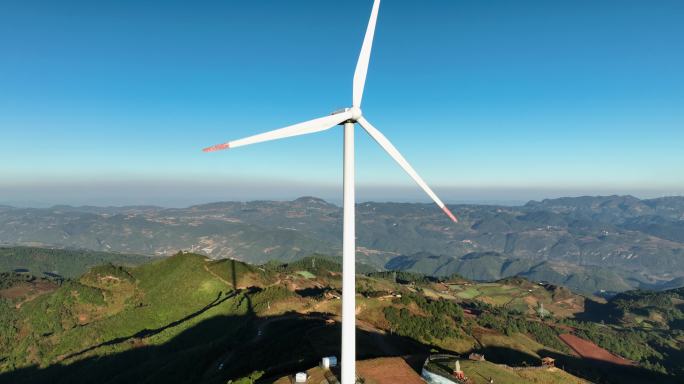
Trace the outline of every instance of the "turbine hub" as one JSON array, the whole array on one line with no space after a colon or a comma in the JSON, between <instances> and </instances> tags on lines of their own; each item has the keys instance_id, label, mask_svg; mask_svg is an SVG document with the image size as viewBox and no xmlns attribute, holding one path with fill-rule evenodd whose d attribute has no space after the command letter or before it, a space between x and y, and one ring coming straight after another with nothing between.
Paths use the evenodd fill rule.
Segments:
<instances>
[{"instance_id":1,"label":"turbine hub","mask_svg":"<svg viewBox=\"0 0 684 384\"><path fill-rule=\"evenodd\" d=\"M337 110L330 114L333 115L347 112L351 112L352 114L349 120L343 122L339 125L343 125L348 122L355 123L356 123L358 119L362 117L362 112L360 108L356 107L352 107L350 108L345 108L338 110Z\"/></svg>"},{"instance_id":2,"label":"turbine hub","mask_svg":"<svg viewBox=\"0 0 684 384\"><path fill-rule=\"evenodd\" d=\"M349 109L349 110L352 114L352 115L351 119L355 121L362 117L362 112L360 108L354 106Z\"/></svg>"}]
</instances>

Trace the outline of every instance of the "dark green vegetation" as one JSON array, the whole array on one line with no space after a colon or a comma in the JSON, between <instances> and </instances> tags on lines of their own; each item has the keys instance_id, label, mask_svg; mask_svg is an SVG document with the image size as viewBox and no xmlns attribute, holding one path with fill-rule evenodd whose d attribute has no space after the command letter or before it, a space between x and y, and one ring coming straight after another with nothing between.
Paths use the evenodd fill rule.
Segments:
<instances>
[{"instance_id":1,"label":"dark green vegetation","mask_svg":"<svg viewBox=\"0 0 684 384\"><path fill-rule=\"evenodd\" d=\"M214 261L198 254L181 254L135 267L106 264L93 267L80 277L57 283L20 274L3 274L0 295L0 383L182 383L271 382L275 378L314 366L322 356L339 355L339 324L329 322L339 320L340 266L333 259L318 255L285 264L268 263L258 267L231 260ZM357 300L359 324L358 357L425 355L432 349L459 354L483 352L489 361L513 366L538 365L541 357L552 356L572 373L600 383L674 383L682 380L682 290L659 292L627 292L601 304L582 298L561 287L535 284L518 277L494 283L474 283L457 276L441 280L412 273L372 272L357 278L361 295ZM640 363L634 368L573 357L557 335L570 332L594 342L604 348ZM547 371L518 372L532 381ZM547 314L541 319L536 308L543 302ZM543 382L556 383L550 374Z\"/></svg>"},{"instance_id":2,"label":"dark green vegetation","mask_svg":"<svg viewBox=\"0 0 684 384\"><path fill-rule=\"evenodd\" d=\"M680 288L661 292L639 291L632 291L619 294L610 300L609 310L611 310L615 320L627 324L647 326L664 326L671 329L675 329L684 330L684 288Z\"/></svg>"},{"instance_id":3,"label":"dark green vegetation","mask_svg":"<svg viewBox=\"0 0 684 384\"><path fill-rule=\"evenodd\" d=\"M455 338L459 336L458 326L463 321L463 312L460 306L453 302L445 300L427 300L424 296L415 294L405 294L397 301L404 307L398 308L393 306L385 307L383 311L386 319L390 324L390 330L403 336L407 336L423 342L430 343L436 340L440 340L450 338ZM418 314L412 312L408 307L412 303L417 304L422 313Z\"/></svg>"},{"instance_id":4,"label":"dark green vegetation","mask_svg":"<svg viewBox=\"0 0 684 384\"><path fill-rule=\"evenodd\" d=\"M471 304L481 315L477 317L477 323L484 327L495 330L509 336L518 333L525 333L529 335L536 341L541 344L562 352L569 352L569 348L562 341L558 339L558 332L546 323L542 321L530 321L528 317L518 311L506 309L505 307L495 307L485 304L476 302Z\"/></svg>"},{"instance_id":5,"label":"dark green vegetation","mask_svg":"<svg viewBox=\"0 0 684 384\"><path fill-rule=\"evenodd\" d=\"M67 250L30 247L0 247L0 271L24 271L37 276L47 276L56 275L67 278L77 277L86 272L89 267L109 263L114 263L122 265L137 265L152 260L149 256L80 250Z\"/></svg>"},{"instance_id":6,"label":"dark green vegetation","mask_svg":"<svg viewBox=\"0 0 684 384\"><path fill-rule=\"evenodd\" d=\"M148 376L151 382L159 382L168 377L177 377L179 381L186 381L203 374L192 365L208 363L206 354L215 347L211 343L197 344L195 338L205 334L227 345L238 340L241 331L251 326L245 318L253 309L244 291L232 289L246 281L260 283L266 276L252 267L227 261L212 262L199 255L179 255L133 268L109 265L95 267L78 279L67 281L52 292L26 301L21 297L2 300L2 355L0 365L4 371L15 370L11 382L43 382L64 364L74 369L66 369L51 382L138 382ZM118 357L104 360L93 358L112 354ZM132 355L121 354L132 349L141 351ZM177 362L176 367L162 368L173 362ZM222 277L211 269L225 272Z\"/></svg>"},{"instance_id":7,"label":"dark green vegetation","mask_svg":"<svg viewBox=\"0 0 684 384\"><path fill-rule=\"evenodd\" d=\"M540 261L532 259L518 259L494 252L474 252L457 259L447 256L427 256L421 253L416 255L396 257L385 266L390 269L413 271L440 276L447 276L457 274L481 281L495 280L512 276L522 276L534 281L545 281L567 286L573 289L587 294L598 293L603 290L612 292L628 290L640 282L626 279L621 272L603 266L590 266L566 265L551 261Z\"/></svg>"},{"instance_id":8,"label":"dark green vegetation","mask_svg":"<svg viewBox=\"0 0 684 384\"><path fill-rule=\"evenodd\" d=\"M629 196L607 196L552 199L516 207L471 205L452 206L461 221L454 225L432 204L362 203L357 206L358 259L361 264L375 270L396 269L436 276L448 276L454 273L476 280L492 280L518 275L537 281L547 281L587 293L624 291L636 288L655 289L676 288L684 284L684 196L642 200ZM130 207L110 208L61 206L45 209L0 208L0 243L65 247L155 255L169 255L181 249L206 254L214 258L231 257L254 263L263 263L269 260L288 262L316 253L340 255L341 208L318 199L307 197L288 202L213 203L181 209L167 209L156 207Z\"/></svg>"},{"instance_id":9,"label":"dark green vegetation","mask_svg":"<svg viewBox=\"0 0 684 384\"><path fill-rule=\"evenodd\" d=\"M610 299L607 304L594 306L584 317L594 321L579 321L565 318L563 322L575 328L577 335L593 341L600 346L626 358L639 362L643 366L662 372L670 372L684 376L684 288L660 292L642 291L631 291L620 294Z\"/></svg>"},{"instance_id":10,"label":"dark green vegetation","mask_svg":"<svg viewBox=\"0 0 684 384\"><path fill-rule=\"evenodd\" d=\"M53 282L56 284L61 284L63 280L62 278L50 276L42 277L38 278L32 275L27 273L7 272L0 272L0 290L7 289L24 283L47 282Z\"/></svg>"}]
</instances>

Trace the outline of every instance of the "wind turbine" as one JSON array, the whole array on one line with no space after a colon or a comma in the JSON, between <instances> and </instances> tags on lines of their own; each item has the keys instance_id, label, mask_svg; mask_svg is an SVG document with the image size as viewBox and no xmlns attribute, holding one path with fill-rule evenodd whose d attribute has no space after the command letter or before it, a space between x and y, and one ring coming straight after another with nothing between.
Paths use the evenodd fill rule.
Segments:
<instances>
[{"instance_id":1,"label":"wind turbine","mask_svg":"<svg viewBox=\"0 0 684 384\"><path fill-rule=\"evenodd\" d=\"M339 125L344 125L343 176L343 276L342 309L342 384L354 384L356 380L355 362L356 358L355 307L355 198L354 175L354 127L357 122L401 167L429 196L454 223L458 220L387 138L369 122L365 119L360 109L370 56L380 2L380 0L374 0L369 22L354 75L352 106L332 113L331 115L300 123L275 130L205 148L204 152L210 152L323 131Z\"/></svg>"}]
</instances>

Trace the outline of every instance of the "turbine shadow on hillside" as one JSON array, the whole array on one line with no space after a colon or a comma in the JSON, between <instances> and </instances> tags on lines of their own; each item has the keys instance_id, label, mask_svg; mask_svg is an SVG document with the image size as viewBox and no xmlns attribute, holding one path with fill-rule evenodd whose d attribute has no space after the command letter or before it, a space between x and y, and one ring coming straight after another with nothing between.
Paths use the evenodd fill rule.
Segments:
<instances>
[{"instance_id":1,"label":"turbine shadow on hillside","mask_svg":"<svg viewBox=\"0 0 684 384\"><path fill-rule=\"evenodd\" d=\"M165 325L154 329L145 329L128 336L119 337L90 347L75 353L69 355L63 358L66 360L79 356L101 347L114 345L123 343L127 341L131 342L153 336L162 332L168 329L179 325L198 316L228 300L238 295L241 291L233 291L222 297L220 292L216 299L202 308L178 320L176 320Z\"/></svg>"},{"instance_id":2,"label":"turbine shadow on hillside","mask_svg":"<svg viewBox=\"0 0 684 384\"><path fill-rule=\"evenodd\" d=\"M317 365L322 356L339 355L340 324L329 324L327 314L315 314L305 315L292 312L277 316L257 318L251 314L240 316L217 316L203 321L179 334L163 345L142 345L153 331L144 331L136 345L128 338L120 338L102 344L109 344L131 342L133 348L126 351L104 356L89 356L69 364L56 363L46 367L31 366L0 374L0 383L123 383L140 382L189 383L193 382L224 383L229 379L244 376L255 370L265 371L266 376L277 377ZM415 355L426 356L430 348L411 339L395 335L384 335L357 329L360 359L391 355ZM93 351L94 347L74 355L81 356ZM220 363L225 363L223 369L219 369Z\"/></svg>"},{"instance_id":3,"label":"turbine shadow on hillside","mask_svg":"<svg viewBox=\"0 0 684 384\"><path fill-rule=\"evenodd\" d=\"M328 315L320 313L304 314L292 312L270 317L257 317L252 314L237 316L217 316L203 321L179 334L166 343L159 345L144 345L147 334L140 339L141 343L126 351L104 356L89 356L67 365L58 363L45 367L30 366L0 375L0 383L100 383L224 383L229 379L241 377L255 371L265 371L264 378L275 378L313 367L319 363L322 356L339 355L340 328L338 323L330 324ZM431 347L406 337L357 329L359 359L387 356L404 356L415 369L419 370L421 363L430 352ZM599 383L619 381L612 380L606 381L606 375L616 374L621 383L640 382L644 380L661 383L676 382L669 377L636 367L615 366L560 355L545 350L546 355L557 358L558 362L573 373ZM485 348L481 350L496 363L518 365L524 361L531 365L537 365L536 358L508 348Z\"/></svg>"}]
</instances>

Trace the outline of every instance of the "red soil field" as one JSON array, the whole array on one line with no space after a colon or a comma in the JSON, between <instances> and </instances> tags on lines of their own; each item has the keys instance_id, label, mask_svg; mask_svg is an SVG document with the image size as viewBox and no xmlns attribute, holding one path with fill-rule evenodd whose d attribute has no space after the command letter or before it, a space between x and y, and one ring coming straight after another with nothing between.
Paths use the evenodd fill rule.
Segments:
<instances>
[{"instance_id":1,"label":"red soil field","mask_svg":"<svg viewBox=\"0 0 684 384\"><path fill-rule=\"evenodd\" d=\"M583 358L598 360L620 365L634 365L634 362L615 355L591 342L571 334L562 334L558 337L569 346L573 350Z\"/></svg>"},{"instance_id":2,"label":"red soil field","mask_svg":"<svg viewBox=\"0 0 684 384\"><path fill-rule=\"evenodd\" d=\"M357 361L357 367L358 375L362 376L369 382L380 384L424 384L424 382L418 374L400 357L386 357L384 358L378 358L369 360Z\"/></svg>"},{"instance_id":3,"label":"red soil field","mask_svg":"<svg viewBox=\"0 0 684 384\"><path fill-rule=\"evenodd\" d=\"M0 290L0 298L16 299L21 298L27 298L32 299L42 294L50 292L56 289L57 285L54 283L46 281L38 281L36 282L20 282L9 288Z\"/></svg>"}]
</instances>

